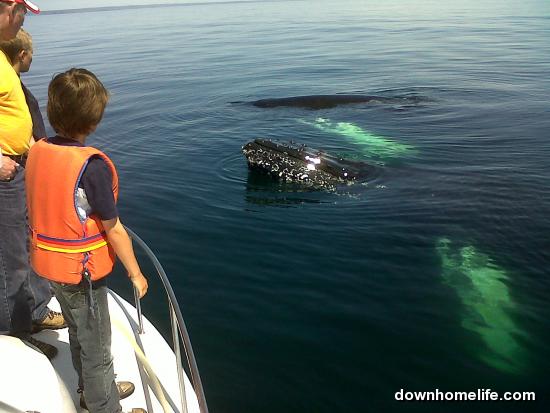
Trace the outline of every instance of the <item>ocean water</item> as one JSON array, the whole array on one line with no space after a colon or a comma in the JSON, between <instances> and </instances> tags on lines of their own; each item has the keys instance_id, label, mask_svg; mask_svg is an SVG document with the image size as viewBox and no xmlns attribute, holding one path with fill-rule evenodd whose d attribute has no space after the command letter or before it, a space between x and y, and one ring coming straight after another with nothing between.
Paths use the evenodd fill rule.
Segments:
<instances>
[{"instance_id":1,"label":"ocean water","mask_svg":"<svg viewBox=\"0 0 550 413\"><path fill-rule=\"evenodd\" d=\"M22 78L45 107L48 83L54 73L81 66L96 72L112 94L102 125L88 141L107 152L118 166L121 182L120 217L154 249L170 277L190 333L211 412L379 412L548 411L550 376L550 138L550 3L546 1L259 1L82 10L55 10L27 18L26 27L34 37L35 53L31 72ZM376 165L378 171L366 182L325 191L275 183L249 172L240 147L257 136L299 143ZM261 109L246 103L261 98L338 93L354 93L413 98L410 102L354 104L319 110L299 108ZM536 391L537 402L396 402L398 391L475 391L479 388L497 391ZM142 306L169 336L169 323L161 292L146 263L152 287ZM120 273L112 279L117 288L127 283Z\"/></svg>"}]
</instances>

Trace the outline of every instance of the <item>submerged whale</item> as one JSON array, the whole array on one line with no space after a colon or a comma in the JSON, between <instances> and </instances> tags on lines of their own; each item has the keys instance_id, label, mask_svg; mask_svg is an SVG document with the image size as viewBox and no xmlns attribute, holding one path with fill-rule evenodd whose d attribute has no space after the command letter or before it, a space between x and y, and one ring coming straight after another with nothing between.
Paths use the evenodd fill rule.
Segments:
<instances>
[{"instance_id":1,"label":"submerged whale","mask_svg":"<svg viewBox=\"0 0 550 413\"><path fill-rule=\"evenodd\" d=\"M474 245L468 245L461 247L455 247L450 239L444 237L437 240L436 245L436 250L441 260L442 268L441 276L445 284L453 288L456 292L462 304L462 327L469 331L478 334L485 346L476 346L477 356L488 365L504 372L519 373L526 367L526 357L525 350L522 344L527 336L516 323L514 313L517 309L517 304L512 300L513 295L509 288L510 278L506 270L500 267L487 255L481 252Z\"/></svg>"},{"instance_id":2,"label":"submerged whale","mask_svg":"<svg viewBox=\"0 0 550 413\"><path fill-rule=\"evenodd\" d=\"M281 181L303 183L311 186L328 187L333 187L340 184L366 180L373 172L375 168L367 163L340 158L305 146L292 143L277 143L267 139L255 139L242 147L242 151L246 158L250 169L261 172Z\"/></svg>"},{"instance_id":3,"label":"submerged whale","mask_svg":"<svg viewBox=\"0 0 550 413\"><path fill-rule=\"evenodd\" d=\"M403 103L415 104L419 102L419 98L415 96L389 97L371 95L353 94L337 94L333 95L313 95L263 99L252 102L253 106L264 108L270 108L282 106L293 107L302 107L312 109L321 109L332 108L338 105L344 104L376 102L377 103L404 104Z\"/></svg>"}]
</instances>

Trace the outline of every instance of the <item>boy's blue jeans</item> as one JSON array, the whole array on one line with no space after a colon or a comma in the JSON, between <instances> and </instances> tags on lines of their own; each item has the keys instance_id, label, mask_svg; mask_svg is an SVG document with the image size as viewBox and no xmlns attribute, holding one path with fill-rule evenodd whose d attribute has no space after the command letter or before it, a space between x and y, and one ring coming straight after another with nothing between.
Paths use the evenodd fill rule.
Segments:
<instances>
[{"instance_id":1,"label":"boy's blue jeans","mask_svg":"<svg viewBox=\"0 0 550 413\"><path fill-rule=\"evenodd\" d=\"M84 390L84 396L89 413L113 413L121 411L119 395L116 387L111 349L111 329L107 298L106 278L93 282L92 294L95 317L91 314L89 299L89 284L85 281L75 285L52 282L56 298L59 302L69 330L70 347L73 365L78 375L80 388Z\"/></svg>"},{"instance_id":2,"label":"boy's blue jeans","mask_svg":"<svg viewBox=\"0 0 550 413\"><path fill-rule=\"evenodd\" d=\"M26 223L26 207L24 173L24 168L19 168L18 172L11 181L0 181L0 334L11 334L21 336L30 334L31 328L31 310L32 306L29 288L29 279L28 234Z\"/></svg>"}]
</instances>

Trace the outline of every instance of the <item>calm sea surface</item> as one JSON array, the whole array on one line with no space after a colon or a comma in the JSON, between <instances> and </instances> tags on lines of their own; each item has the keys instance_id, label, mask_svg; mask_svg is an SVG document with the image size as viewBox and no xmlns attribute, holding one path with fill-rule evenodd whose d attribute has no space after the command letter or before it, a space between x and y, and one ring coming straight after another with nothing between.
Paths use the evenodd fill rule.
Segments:
<instances>
[{"instance_id":1,"label":"calm sea surface","mask_svg":"<svg viewBox=\"0 0 550 413\"><path fill-rule=\"evenodd\" d=\"M267 1L48 12L27 18L26 26L35 39L34 67L23 79L45 107L48 83L53 74L77 66L95 71L113 95L103 122L89 142L107 151L119 167L122 187L120 209L123 220L151 245L169 274L189 329L211 412L378 412L549 411L550 372L550 2L546 1ZM320 192L275 183L249 173L240 147L257 136L295 142L377 164L377 174L365 183ZM347 105L318 111L298 108L260 109L244 103L261 98L336 93L357 93L414 97L413 103ZM477 391L536 391L537 402L396 402L398 391ZM166 333L170 330L160 286L153 285L143 305ZM113 285L127 284L120 274Z\"/></svg>"}]
</instances>

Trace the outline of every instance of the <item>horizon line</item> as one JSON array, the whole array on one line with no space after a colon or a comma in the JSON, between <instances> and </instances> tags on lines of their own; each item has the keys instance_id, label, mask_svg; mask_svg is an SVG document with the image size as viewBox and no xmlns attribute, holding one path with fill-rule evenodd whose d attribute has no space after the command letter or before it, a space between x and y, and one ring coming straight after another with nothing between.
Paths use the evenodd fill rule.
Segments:
<instances>
[{"instance_id":1,"label":"horizon line","mask_svg":"<svg viewBox=\"0 0 550 413\"><path fill-rule=\"evenodd\" d=\"M68 9L62 9L42 10L41 14L47 15L60 14L68 14L88 12L115 11L125 9L139 9L155 7L162 8L184 6L213 5L228 4L261 3L271 2L269 3L277 2L294 2L305 1L303 0L225 0L227 1L219 0L214 1L196 1L184 3L171 3L145 4L109 6L87 7Z\"/></svg>"}]
</instances>

